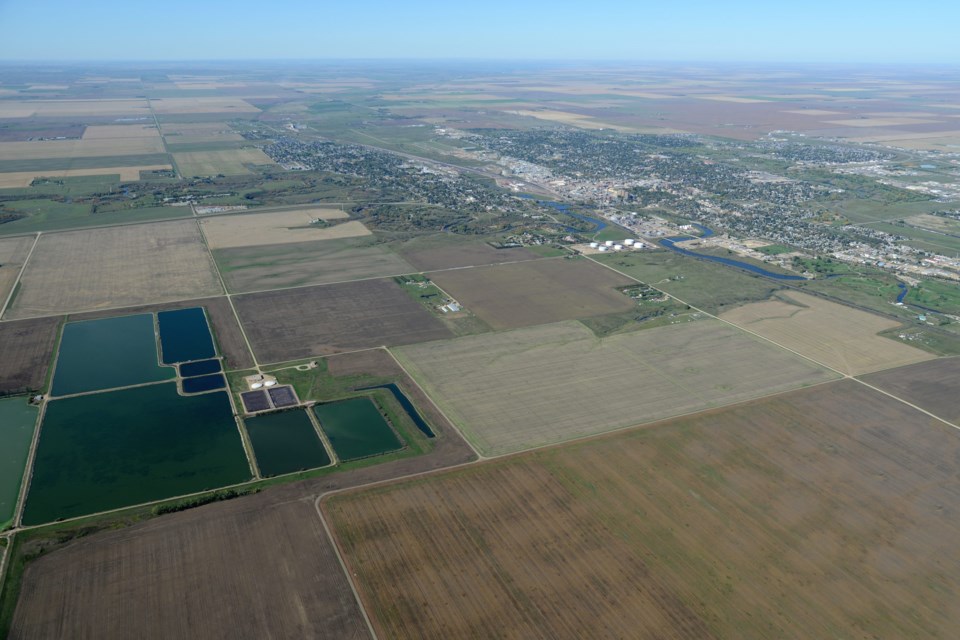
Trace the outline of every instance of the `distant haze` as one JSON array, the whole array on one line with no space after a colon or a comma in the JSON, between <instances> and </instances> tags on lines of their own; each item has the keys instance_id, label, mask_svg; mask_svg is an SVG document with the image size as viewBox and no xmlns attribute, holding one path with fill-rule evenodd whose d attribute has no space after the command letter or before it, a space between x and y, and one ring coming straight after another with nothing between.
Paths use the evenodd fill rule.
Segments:
<instances>
[{"instance_id":1,"label":"distant haze","mask_svg":"<svg viewBox=\"0 0 960 640\"><path fill-rule=\"evenodd\" d=\"M854 0L781 3L740 0L721 2L698 0L679 2L531 0L523 3L500 0L465 3L417 0L348 2L279 0L273 2L178 0L157 3L60 0L0 0L0 61L71 60L376 59L380 58L629 60L880 63L960 63L955 31L960 21L960 3L938 0L920 3Z\"/></svg>"}]
</instances>

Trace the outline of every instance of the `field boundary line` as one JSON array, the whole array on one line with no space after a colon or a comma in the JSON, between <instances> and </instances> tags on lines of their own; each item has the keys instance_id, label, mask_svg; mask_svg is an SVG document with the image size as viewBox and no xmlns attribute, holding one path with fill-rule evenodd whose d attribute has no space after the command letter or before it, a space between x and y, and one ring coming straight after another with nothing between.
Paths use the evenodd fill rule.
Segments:
<instances>
[{"instance_id":1,"label":"field boundary line","mask_svg":"<svg viewBox=\"0 0 960 640\"><path fill-rule=\"evenodd\" d=\"M178 180L182 180L183 177L178 165L172 153L170 152L166 142L157 116L152 104L152 100L146 94L145 97L146 101L161 141L164 152L170 158L170 164L174 171L175 175ZM141 79L141 88L143 88L143 84Z\"/></svg>"},{"instance_id":2,"label":"field boundary line","mask_svg":"<svg viewBox=\"0 0 960 640\"><path fill-rule=\"evenodd\" d=\"M243 337L254 366L258 373L262 373L261 369L234 304L232 299L232 295L228 290L218 265L210 247L202 225L198 218L195 223L197 227L206 250L222 288L223 294L226 298L231 309L240 331Z\"/></svg>"},{"instance_id":3,"label":"field boundary line","mask_svg":"<svg viewBox=\"0 0 960 640\"><path fill-rule=\"evenodd\" d=\"M464 441L477 457L477 461L482 461L490 458L479 452L472 442L468 439L461 429L449 417L437 403L433 398L399 360L387 346L383 348L411 381L414 384L458 434Z\"/></svg>"},{"instance_id":4,"label":"field boundary line","mask_svg":"<svg viewBox=\"0 0 960 640\"><path fill-rule=\"evenodd\" d=\"M5 300L3 305L0 309L0 317L1 319L6 312L8 307L13 299L25 271L43 232L41 231L36 233L34 241L13 283L10 291Z\"/></svg>"},{"instance_id":5,"label":"field boundary line","mask_svg":"<svg viewBox=\"0 0 960 640\"><path fill-rule=\"evenodd\" d=\"M322 495L314 499L314 507L329 542L340 565L344 576L345 576L369 631L372 640L379 640L377 635L362 599L351 574L349 568L344 559L337 540L333 535L331 530L322 512L320 505L320 500L323 496Z\"/></svg>"}]
</instances>

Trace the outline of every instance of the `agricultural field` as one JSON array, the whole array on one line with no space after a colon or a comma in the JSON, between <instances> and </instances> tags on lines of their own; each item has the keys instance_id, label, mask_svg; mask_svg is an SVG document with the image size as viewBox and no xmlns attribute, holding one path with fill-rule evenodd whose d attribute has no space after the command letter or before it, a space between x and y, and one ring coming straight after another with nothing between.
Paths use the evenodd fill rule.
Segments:
<instances>
[{"instance_id":1,"label":"agricultural field","mask_svg":"<svg viewBox=\"0 0 960 640\"><path fill-rule=\"evenodd\" d=\"M302 209L262 213L223 215L200 220L204 234L211 249L221 249L313 241L365 235L370 235L370 231L359 222L340 223L331 221L340 221L350 216L339 209L319 208ZM344 230L345 225L351 225Z\"/></svg>"},{"instance_id":2,"label":"agricultural field","mask_svg":"<svg viewBox=\"0 0 960 640\"><path fill-rule=\"evenodd\" d=\"M23 519L25 525L34 525L212 489L250 480L251 473L227 394L223 391L189 396L178 395L175 383L170 382L55 400L48 403L42 422Z\"/></svg>"},{"instance_id":3,"label":"agricultural field","mask_svg":"<svg viewBox=\"0 0 960 640\"><path fill-rule=\"evenodd\" d=\"M403 347L394 350L399 360L484 456L504 454L771 394L833 379L835 374L716 320L702 320L597 339L590 330L574 321Z\"/></svg>"},{"instance_id":4,"label":"agricultural field","mask_svg":"<svg viewBox=\"0 0 960 640\"><path fill-rule=\"evenodd\" d=\"M773 280L748 274L742 270L688 257L672 251L658 250L597 256L597 261L668 293L689 304L714 314L751 302L767 299L781 287Z\"/></svg>"},{"instance_id":5,"label":"agricultural field","mask_svg":"<svg viewBox=\"0 0 960 640\"><path fill-rule=\"evenodd\" d=\"M12 319L102 308L130 306L223 294L212 259L206 249L196 223L191 220L45 234L39 240L29 264L22 277L17 295L4 317Z\"/></svg>"},{"instance_id":6,"label":"agricultural field","mask_svg":"<svg viewBox=\"0 0 960 640\"><path fill-rule=\"evenodd\" d=\"M935 360L880 372L861 377L864 381L955 424L960 426L960 358L953 357Z\"/></svg>"},{"instance_id":7,"label":"agricultural field","mask_svg":"<svg viewBox=\"0 0 960 640\"><path fill-rule=\"evenodd\" d=\"M260 110L241 98L209 96L209 97L173 98L158 98L150 100L150 106L157 115L198 114L218 113L231 114L254 114L260 112Z\"/></svg>"},{"instance_id":8,"label":"agricultural field","mask_svg":"<svg viewBox=\"0 0 960 640\"><path fill-rule=\"evenodd\" d=\"M58 317L47 317L26 320L0 322L0 396L16 393L40 390L45 384L57 341L57 333L62 319Z\"/></svg>"},{"instance_id":9,"label":"agricultural field","mask_svg":"<svg viewBox=\"0 0 960 640\"><path fill-rule=\"evenodd\" d=\"M322 637L334 640L355 640L369 637L365 622L311 500L277 501L262 494L170 515L127 528L92 536L58 552L44 556L27 567L9 639L59 637L68 628L71 636L119 640L134 636L145 640L193 637L212 638Z\"/></svg>"},{"instance_id":10,"label":"agricultural field","mask_svg":"<svg viewBox=\"0 0 960 640\"><path fill-rule=\"evenodd\" d=\"M537 255L528 249L520 247L497 249L484 242L440 235L417 238L404 243L396 249L407 261L421 271L425 271L525 261L537 258Z\"/></svg>"},{"instance_id":11,"label":"agricultural field","mask_svg":"<svg viewBox=\"0 0 960 640\"><path fill-rule=\"evenodd\" d=\"M88 176L117 176L120 181L129 182L141 180L141 171L159 171L172 169L171 164L152 164L150 165L138 165L111 167L103 167L80 169L54 169L34 171L14 172L6 172L0 173L0 189L11 188L25 188L30 186L33 181L39 178L47 178L55 180Z\"/></svg>"},{"instance_id":12,"label":"agricultural field","mask_svg":"<svg viewBox=\"0 0 960 640\"><path fill-rule=\"evenodd\" d=\"M0 239L0 309L4 305L16 282L23 265L35 240L35 236L26 236Z\"/></svg>"},{"instance_id":13,"label":"agricultural field","mask_svg":"<svg viewBox=\"0 0 960 640\"><path fill-rule=\"evenodd\" d=\"M256 165L275 165L273 161L258 148L237 148L228 150L175 152L172 155L181 175L185 177L227 175L241 175L253 173L249 166Z\"/></svg>"},{"instance_id":14,"label":"agricultural field","mask_svg":"<svg viewBox=\"0 0 960 640\"><path fill-rule=\"evenodd\" d=\"M960 484L954 471L960 440L954 430L852 381L841 381L601 438L387 486L333 496L322 503L379 638L503 637L508 638L638 637L705 638L951 637L960 620L954 596L960 586L960 556L956 543L960 525L946 514L960 508Z\"/></svg>"},{"instance_id":15,"label":"agricultural field","mask_svg":"<svg viewBox=\"0 0 960 640\"><path fill-rule=\"evenodd\" d=\"M446 338L452 335L444 325L405 293L391 280L366 280L358 282L307 287L235 296L233 300L243 326L257 358L261 362L277 363L313 356L386 345L391 346Z\"/></svg>"},{"instance_id":16,"label":"agricultural field","mask_svg":"<svg viewBox=\"0 0 960 640\"><path fill-rule=\"evenodd\" d=\"M0 118L76 118L109 116L114 117L141 117L145 120L152 120L150 110L146 101L141 99L94 99L90 100L42 100L20 101L0 101Z\"/></svg>"},{"instance_id":17,"label":"agricultural field","mask_svg":"<svg viewBox=\"0 0 960 640\"><path fill-rule=\"evenodd\" d=\"M872 314L806 294L795 292L781 292L776 299L750 304L724 313L719 317L847 375L858 375L930 359L935 356L917 348L877 335L881 332L898 327L899 323Z\"/></svg>"},{"instance_id":18,"label":"agricultural field","mask_svg":"<svg viewBox=\"0 0 960 640\"><path fill-rule=\"evenodd\" d=\"M257 246L215 250L213 254L229 292L247 292L315 284L325 284L411 273L417 270L396 254L370 238L347 238L338 240L323 240L311 242ZM360 223L351 222L331 229Z\"/></svg>"},{"instance_id":19,"label":"agricultural field","mask_svg":"<svg viewBox=\"0 0 960 640\"><path fill-rule=\"evenodd\" d=\"M547 259L519 263L430 273L431 280L496 330L507 329L627 311L635 306L631 300L619 292L615 287L633 284L632 280L583 259Z\"/></svg>"},{"instance_id":20,"label":"agricultural field","mask_svg":"<svg viewBox=\"0 0 960 640\"><path fill-rule=\"evenodd\" d=\"M53 158L71 159L81 157L102 157L133 156L164 153L163 143L159 136L149 137L126 137L106 138L96 137L90 138L84 137L78 140L54 140L19 142L0 142L0 161L23 161Z\"/></svg>"},{"instance_id":21,"label":"agricultural field","mask_svg":"<svg viewBox=\"0 0 960 640\"><path fill-rule=\"evenodd\" d=\"M228 123L207 123L164 123L161 127L163 137L168 144L200 143L237 142L242 141L243 137L232 130Z\"/></svg>"}]
</instances>

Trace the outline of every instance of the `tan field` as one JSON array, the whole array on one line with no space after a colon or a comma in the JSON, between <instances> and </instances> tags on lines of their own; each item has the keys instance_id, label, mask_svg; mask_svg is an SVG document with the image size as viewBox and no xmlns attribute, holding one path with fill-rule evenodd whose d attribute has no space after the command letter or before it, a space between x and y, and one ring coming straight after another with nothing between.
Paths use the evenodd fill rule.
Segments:
<instances>
[{"instance_id":1,"label":"tan field","mask_svg":"<svg viewBox=\"0 0 960 640\"><path fill-rule=\"evenodd\" d=\"M122 99L118 100L41 100L25 102L0 102L0 118L52 117L113 116L141 116L152 120L149 108L145 100L137 99Z\"/></svg>"},{"instance_id":2,"label":"tan field","mask_svg":"<svg viewBox=\"0 0 960 640\"><path fill-rule=\"evenodd\" d=\"M879 127L896 126L920 124L928 124L940 122L939 120L924 119L916 118L901 118L887 117L885 118L872 118L854 119L834 120L826 121L827 123L841 126L854 127Z\"/></svg>"},{"instance_id":3,"label":"tan field","mask_svg":"<svg viewBox=\"0 0 960 640\"><path fill-rule=\"evenodd\" d=\"M171 165L167 164L160 165L147 165L81 169L32 171L28 172L14 172L0 173L0 188L21 188L30 186L34 179L43 177L52 178L64 178L84 176L113 175L118 175L121 181L135 181L140 180L140 171L172 170Z\"/></svg>"},{"instance_id":4,"label":"tan field","mask_svg":"<svg viewBox=\"0 0 960 640\"><path fill-rule=\"evenodd\" d=\"M812 638L952 638L960 626L960 553L957 511L960 507L960 481L955 471L960 449L958 433L909 407L851 381L842 381L607 437L381 487L334 496L322 504L378 637L394 640L470 638L627 638L805 640Z\"/></svg>"},{"instance_id":5,"label":"tan field","mask_svg":"<svg viewBox=\"0 0 960 640\"><path fill-rule=\"evenodd\" d=\"M84 138L77 140L51 140L20 142L0 142L0 160L29 160L54 158L103 157L128 155L159 154L164 153L163 143L159 136L152 137Z\"/></svg>"},{"instance_id":6,"label":"tan field","mask_svg":"<svg viewBox=\"0 0 960 640\"><path fill-rule=\"evenodd\" d=\"M337 221L350 217L346 213L337 209L312 208L265 213L218 216L200 221L210 249L219 249L293 243L371 235L370 231L359 221L351 221L324 227L311 226L311 222L317 218L327 221Z\"/></svg>"},{"instance_id":7,"label":"tan field","mask_svg":"<svg viewBox=\"0 0 960 640\"><path fill-rule=\"evenodd\" d=\"M785 110L784 113L796 114L798 115L821 116L842 115L842 112L816 109L801 109L799 110Z\"/></svg>"},{"instance_id":8,"label":"tan field","mask_svg":"<svg viewBox=\"0 0 960 640\"><path fill-rule=\"evenodd\" d=\"M909 217L905 221L909 224L928 229L945 233L960 234L960 221L944 216L940 216L925 214Z\"/></svg>"},{"instance_id":9,"label":"tan field","mask_svg":"<svg viewBox=\"0 0 960 640\"><path fill-rule=\"evenodd\" d=\"M783 298L748 304L723 313L720 318L749 330L847 375L857 375L931 359L935 356L919 349L876 335L881 332L899 326L898 322L806 294L794 292L777 294Z\"/></svg>"},{"instance_id":10,"label":"tan field","mask_svg":"<svg viewBox=\"0 0 960 640\"><path fill-rule=\"evenodd\" d=\"M217 151L191 152L180 152L172 154L181 174L185 177L199 176L230 175L240 175L252 173L246 165L275 165L274 161L257 147Z\"/></svg>"},{"instance_id":11,"label":"tan field","mask_svg":"<svg viewBox=\"0 0 960 640\"><path fill-rule=\"evenodd\" d=\"M553 122L557 122L587 129L613 129L623 131L632 131L632 128L599 121L590 116L569 112L549 110L518 110L514 112L518 115L532 117Z\"/></svg>"},{"instance_id":12,"label":"tan field","mask_svg":"<svg viewBox=\"0 0 960 640\"><path fill-rule=\"evenodd\" d=\"M716 320L703 320L598 339L580 322L567 322L396 348L397 357L465 435L484 455L499 455L757 397L831 379L837 376L807 361Z\"/></svg>"},{"instance_id":13,"label":"tan field","mask_svg":"<svg viewBox=\"0 0 960 640\"><path fill-rule=\"evenodd\" d=\"M0 239L0 308L5 303L10 292L15 284L21 268L29 253L34 241L34 236L19 237Z\"/></svg>"},{"instance_id":14,"label":"tan field","mask_svg":"<svg viewBox=\"0 0 960 640\"><path fill-rule=\"evenodd\" d=\"M701 99L742 104L766 103L771 101L768 100L733 96L721 95L702 95L697 97Z\"/></svg>"},{"instance_id":15,"label":"tan field","mask_svg":"<svg viewBox=\"0 0 960 640\"><path fill-rule=\"evenodd\" d=\"M160 134L156 126L152 125L107 125L89 126L85 129L82 139L86 140L97 139L138 138L154 138L159 136Z\"/></svg>"},{"instance_id":16,"label":"tan field","mask_svg":"<svg viewBox=\"0 0 960 640\"><path fill-rule=\"evenodd\" d=\"M237 141L244 140L241 135L231 130L230 126L225 123L172 123L162 125L162 133L169 143L193 143L204 142Z\"/></svg>"},{"instance_id":17,"label":"tan field","mask_svg":"<svg viewBox=\"0 0 960 640\"><path fill-rule=\"evenodd\" d=\"M197 298L223 294L222 288L214 270L213 262L203 243L198 227L193 220L43 234L21 279L21 288L5 318L20 318Z\"/></svg>"},{"instance_id":18,"label":"tan field","mask_svg":"<svg viewBox=\"0 0 960 640\"><path fill-rule=\"evenodd\" d=\"M256 113L261 111L241 98L225 97L196 97L192 98L174 98L152 99L149 104L158 115L176 114L209 113Z\"/></svg>"}]
</instances>

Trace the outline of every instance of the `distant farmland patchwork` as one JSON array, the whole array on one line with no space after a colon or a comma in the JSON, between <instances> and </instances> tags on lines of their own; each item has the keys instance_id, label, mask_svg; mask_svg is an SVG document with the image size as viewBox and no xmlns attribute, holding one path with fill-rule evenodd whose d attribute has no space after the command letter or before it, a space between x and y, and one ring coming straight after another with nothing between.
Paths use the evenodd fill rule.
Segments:
<instances>
[{"instance_id":1,"label":"distant farmland patchwork","mask_svg":"<svg viewBox=\"0 0 960 640\"><path fill-rule=\"evenodd\" d=\"M501 454L651 421L696 410L704 409L829 380L837 376L826 370L717 321L704 320L599 339L579 322L569 322L403 347L394 352L474 445L487 455Z\"/></svg>"},{"instance_id":2,"label":"distant farmland patchwork","mask_svg":"<svg viewBox=\"0 0 960 640\"><path fill-rule=\"evenodd\" d=\"M431 273L432 280L495 329L507 329L631 310L636 304L614 288L635 283L631 280L583 259L549 259L502 265Z\"/></svg>"},{"instance_id":3,"label":"distant farmland patchwork","mask_svg":"<svg viewBox=\"0 0 960 640\"><path fill-rule=\"evenodd\" d=\"M358 282L291 289L236 296L233 301L259 362L281 362L312 356L386 345L392 346L450 337L451 333L442 323L406 294L391 280L367 280Z\"/></svg>"},{"instance_id":4,"label":"distant farmland patchwork","mask_svg":"<svg viewBox=\"0 0 960 640\"><path fill-rule=\"evenodd\" d=\"M946 515L960 509L960 486L954 470L960 444L953 431L901 403L846 380L570 446L483 464L434 477L332 497L323 504L380 638L509 637L513 638L638 637L710 638L951 637L960 624L960 611L954 595L960 587L959 523Z\"/></svg>"},{"instance_id":5,"label":"distant farmland patchwork","mask_svg":"<svg viewBox=\"0 0 960 640\"><path fill-rule=\"evenodd\" d=\"M899 323L865 312L809 295L795 292L779 293L782 298L749 304L722 314L721 318L849 375L856 375L935 358L932 354L878 335L882 331L897 327Z\"/></svg>"},{"instance_id":6,"label":"distant farmland patchwork","mask_svg":"<svg viewBox=\"0 0 960 640\"><path fill-rule=\"evenodd\" d=\"M212 258L206 250L194 221L172 222L47 234L40 238L31 260L20 281L20 290L4 318L20 318L58 313L195 298L221 294L222 288L215 274Z\"/></svg>"}]
</instances>

